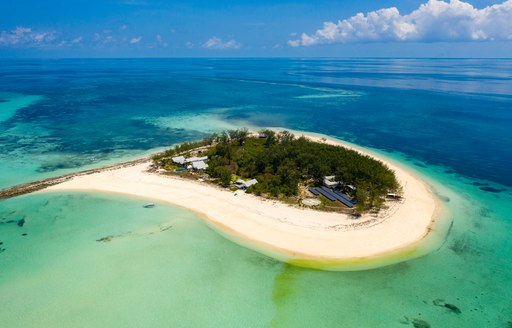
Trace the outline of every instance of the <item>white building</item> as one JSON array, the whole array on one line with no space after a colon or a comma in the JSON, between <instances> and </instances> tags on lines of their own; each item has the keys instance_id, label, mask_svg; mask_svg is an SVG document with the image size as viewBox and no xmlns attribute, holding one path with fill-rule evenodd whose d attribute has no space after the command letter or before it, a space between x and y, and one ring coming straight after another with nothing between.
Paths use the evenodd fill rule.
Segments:
<instances>
[{"instance_id":1,"label":"white building","mask_svg":"<svg viewBox=\"0 0 512 328\"><path fill-rule=\"evenodd\" d=\"M203 161L196 161L192 162L192 168L196 170L206 170L204 169L208 168L208 164L207 164Z\"/></svg>"},{"instance_id":2,"label":"white building","mask_svg":"<svg viewBox=\"0 0 512 328\"><path fill-rule=\"evenodd\" d=\"M246 181L240 179L235 182L236 187L237 187L240 189L246 189L253 185L257 184L259 182L255 179L253 179Z\"/></svg>"},{"instance_id":3,"label":"white building","mask_svg":"<svg viewBox=\"0 0 512 328\"><path fill-rule=\"evenodd\" d=\"M179 156L175 157L172 157L172 161L175 163L182 165L186 163L186 160L184 156Z\"/></svg>"},{"instance_id":4,"label":"white building","mask_svg":"<svg viewBox=\"0 0 512 328\"><path fill-rule=\"evenodd\" d=\"M336 176L325 176L323 182L326 187L335 187L340 183L335 181L334 182L335 177Z\"/></svg>"},{"instance_id":5,"label":"white building","mask_svg":"<svg viewBox=\"0 0 512 328\"><path fill-rule=\"evenodd\" d=\"M208 156L203 156L205 157L192 157L185 159L186 164L187 163L191 163L195 162L204 161L208 160Z\"/></svg>"}]
</instances>

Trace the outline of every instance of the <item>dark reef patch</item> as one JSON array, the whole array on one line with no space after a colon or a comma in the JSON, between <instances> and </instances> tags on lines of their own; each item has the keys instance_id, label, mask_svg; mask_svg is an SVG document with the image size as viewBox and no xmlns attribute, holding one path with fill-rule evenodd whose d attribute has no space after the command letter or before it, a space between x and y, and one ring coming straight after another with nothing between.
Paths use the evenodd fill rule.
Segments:
<instances>
[{"instance_id":1,"label":"dark reef patch","mask_svg":"<svg viewBox=\"0 0 512 328\"><path fill-rule=\"evenodd\" d=\"M473 237L467 236L462 236L462 238L453 241L453 242L448 248L452 250L455 253L459 255L478 255L480 254L480 250L476 246L477 244Z\"/></svg>"},{"instance_id":2,"label":"dark reef patch","mask_svg":"<svg viewBox=\"0 0 512 328\"><path fill-rule=\"evenodd\" d=\"M504 191L507 189L498 189L493 187L487 186L483 187L478 188L483 191L494 193L499 193Z\"/></svg>"},{"instance_id":3,"label":"dark reef patch","mask_svg":"<svg viewBox=\"0 0 512 328\"><path fill-rule=\"evenodd\" d=\"M427 167L425 164L418 162L417 162L412 163L416 166L424 168L428 168Z\"/></svg>"},{"instance_id":4,"label":"dark reef patch","mask_svg":"<svg viewBox=\"0 0 512 328\"><path fill-rule=\"evenodd\" d=\"M439 195L437 195L439 199L443 202L447 203L450 202L450 198L446 196L438 194Z\"/></svg>"},{"instance_id":5,"label":"dark reef patch","mask_svg":"<svg viewBox=\"0 0 512 328\"><path fill-rule=\"evenodd\" d=\"M267 268L271 268L279 266L283 264L283 263L276 260L272 258L262 255L257 254L259 255L252 256L248 258L248 261L253 264L257 266L262 266Z\"/></svg>"},{"instance_id":6,"label":"dark reef patch","mask_svg":"<svg viewBox=\"0 0 512 328\"><path fill-rule=\"evenodd\" d=\"M40 173L46 173L64 169L73 169L82 167L85 163L80 162L76 161L71 161L69 162L47 163L41 164L39 168L36 171Z\"/></svg>"},{"instance_id":7,"label":"dark reef patch","mask_svg":"<svg viewBox=\"0 0 512 328\"><path fill-rule=\"evenodd\" d=\"M450 310L450 312L457 314L461 314L462 312L460 309L460 308L453 304L447 303L445 303L443 299L437 299L433 301L433 305L440 307L443 307L449 310Z\"/></svg>"},{"instance_id":8,"label":"dark reef patch","mask_svg":"<svg viewBox=\"0 0 512 328\"><path fill-rule=\"evenodd\" d=\"M111 235L110 235L108 236L107 236L100 238L95 241L99 242L109 242L115 237Z\"/></svg>"},{"instance_id":9,"label":"dark reef patch","mask_svg":"<svg viewBox=\"0 0 512 328\"><path fill-rule=\"evenodd\" d=\"M429 328L431 327L429 323L427 321L420 319L413 319L412 322L414 328Z\"/></svg>"}]
</instances>

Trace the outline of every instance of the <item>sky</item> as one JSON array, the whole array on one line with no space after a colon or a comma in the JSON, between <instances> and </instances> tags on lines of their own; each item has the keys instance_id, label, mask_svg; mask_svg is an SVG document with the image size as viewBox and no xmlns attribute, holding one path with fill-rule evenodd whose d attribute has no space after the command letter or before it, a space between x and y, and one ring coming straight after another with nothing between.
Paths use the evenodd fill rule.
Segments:
<instances>
[{"instance_id":1,"label":"sky","mask_svg":"<svg viewBox=\"0 0 512 328\"><path fill-rule=\"evenodd\" d=\"M195 0L189 1L153 0L1 0L0 5L0 58L50 57L283 57L512 57L512 1L460 0L379 0L373 1L307 0Z\"/></svg>"}]
</instances>

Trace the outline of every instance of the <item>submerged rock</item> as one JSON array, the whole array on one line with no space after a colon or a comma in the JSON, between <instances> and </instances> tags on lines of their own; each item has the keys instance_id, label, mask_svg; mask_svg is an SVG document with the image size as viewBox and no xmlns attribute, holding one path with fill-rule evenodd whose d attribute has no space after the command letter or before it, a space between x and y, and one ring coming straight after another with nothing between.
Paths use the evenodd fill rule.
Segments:
<instances>
[{"instance_id":1,"label":"submerged rock","mask_svg":"<svg viewBox=\"0 0 512 328\"><path fill-rule=\"evenodd\" d=\"M111 235L108 236L104 237L103 237L99 239L95 240L98 242L109 242L115 237Z\"/></svg>"},{"instance_id":2,"label":"submerged rock","mask_svg":"<svg viewBox=\"0 0 512 328\"><path fill-rule=\"evenodd\" d=\"M433 301L433 305L438 306L444 306L444 304L445 304L443 299L437 299Z\"/></svg>"},{"instance_id":3,"label":"submerged rock","mask_svg":"<svg viewBox=\"0 0 512 328\"><path fill-rule=\"evenodd\" d=\"M429 323L427 321L420 319L414 319L413 318L412 323L415 328L429 328L431 327Z\"/></svg>"},{"instance_id":4,"label":"submerged rock","mask_svg":"<svg viewBox=\"0 0 512 328\"><path fill-rule=\"evenodd\" d=\"M17 221L17 225L20 227L23 227L25 223L26 222L24 218L21 219Z\"/></svg>"},{"instance_id":5,"label":"submerged rock","mask_svg":"<svg viewBox=\"0 0 512 328\"><path fill-rule=\"evenodd\" d=\"M25 233L22 233L22 236L27 236L29 234Z\"/></svg>"},{"instance_id":6,"label":"submerged rock","mask_svg":"<svg viewBox=\"0 0 512 328\"><path fill-rule=\"evenodd\" d=\"M506 190L507 189L498 189L493 187L487 186L485 187L480 187L479 189L483 191L494 193L499 193Z\"/></svg>"},{"instance_id":7,"label":"submerged rock","mask_svg":"<svg viewBox=\"0 0 512 328\"><path fill-rule=\"evenodd\" d=\"M443 299L437 299L433 301L433 304L436 306L443 307L448 309L452 312L457 314L461 314L461 310L456 305L448 303L445 303Z\"/></svg>"},{"instance_id":8,"label":"submerged rock","mask_svg":"<svg viewBox=\"0 0 512 328\"><path fill-rule=\"evenodd\" d=\"M439 199L444 202L446 203L450 202L450 198L446 196L442 195L438 195Z\"/></svg>"},{"instance_id":9,"label":"submerged rock","mask_svg":"<svg viewBox=\"0 0 512 328\"><path fill-rule=\"evenodd\" d=\"M460 314L461 312L461 310L456 306L452 304L447 303L443 306L449 309L451 311L457 314Z\"/></svg>"}]
</instances>

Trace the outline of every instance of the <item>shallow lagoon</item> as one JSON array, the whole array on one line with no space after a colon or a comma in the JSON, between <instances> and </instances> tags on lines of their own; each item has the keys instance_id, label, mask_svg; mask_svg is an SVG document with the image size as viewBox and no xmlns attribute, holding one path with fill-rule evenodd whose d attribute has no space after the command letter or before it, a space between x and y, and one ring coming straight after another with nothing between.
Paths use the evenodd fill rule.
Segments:
<instances>
[{"instance_id":1,"label":"shallow lagoon","mask_svg":"<svg viewBox=\"0 0 512 328\"><path fill-rule=\"evenodd\" d=\"M469 194L474 187L468 187L466 195L450 199L449 207L457 212L449 238L439 250L422 258L374 270L354 272L324 272L293 267L239 246L221 237L192 213L160 203L149 209L143 207L147 200L96 193L39 193L1 202L2 268L0 275L0 317L7 326L28 327L35 326L132 326L289 327L309 327L320 322L326 327L352 326L379 327L399 327L416 319L426 320L433 326L451 327L470 326L504 327L509 318L510 263L505 256L512 246L505 236L511 224L498 221L495 212L470 200ZM461 314L440 305L445 303L455 305ZM16 224L21 219L25 220L22 228Z\"/></svg>"}]
</instances>

